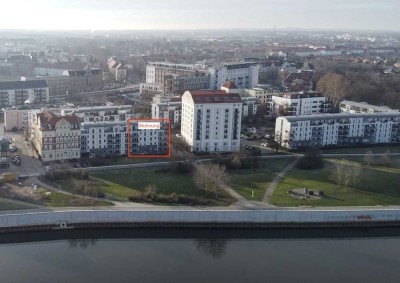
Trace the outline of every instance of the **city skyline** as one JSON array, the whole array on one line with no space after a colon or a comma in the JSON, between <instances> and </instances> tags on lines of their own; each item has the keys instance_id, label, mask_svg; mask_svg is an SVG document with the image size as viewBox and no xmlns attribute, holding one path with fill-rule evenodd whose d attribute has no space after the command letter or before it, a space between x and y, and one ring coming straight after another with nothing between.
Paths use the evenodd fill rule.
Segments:
<instances>
[{"instance_id":1,"label":"city skyline","mask_svg":"<svg viewBox=\"0 0 400 283\"><path fill-rule=\"evenodd\" d=\"M4 13L0 19L0 29L56 30L158 30L189 29L224 29L229 28L252 29L272 29L275 25L277 29L291 28L312 29L397 30L400 23L400 19L396 14L400 7L400 2L393 0L386 0L378 2L370 0L335 1L299 0L267 0L263 1L253 0L246 1L245 6L241 1L233 0L227 5L221 1L213 1L205 0L200 4L193 0L184 1L172 0L165 2L158 0L149 2L139 1L120 0L116 3L111 1L97 0L80 1L76 0L61 0L57 1L43 0L30 1L25 0L2 3L3 11L18 11L18 17L13 13Z\"/></svg>"}]
</instances>

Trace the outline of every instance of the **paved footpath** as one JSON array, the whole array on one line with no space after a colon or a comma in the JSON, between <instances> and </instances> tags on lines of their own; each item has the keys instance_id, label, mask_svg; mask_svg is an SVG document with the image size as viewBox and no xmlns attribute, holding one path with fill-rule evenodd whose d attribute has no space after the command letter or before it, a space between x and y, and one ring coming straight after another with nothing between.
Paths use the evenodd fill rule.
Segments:
<instances>
[{"instance_id":1,"label":"paved footpath","mask_svg":"<svg viewBox=\"0 0 400 283\"><path fill-rule=\"evenodd\" d=\"M295 161L287 166L287 167L276 176L270 184L264 196L263 201L264 203L268 203L270 198L271 198L277 186L281 180L287 173L289 171L292 169L293 169L297 162L297 160Z\"/></svg>"}]
</instances>

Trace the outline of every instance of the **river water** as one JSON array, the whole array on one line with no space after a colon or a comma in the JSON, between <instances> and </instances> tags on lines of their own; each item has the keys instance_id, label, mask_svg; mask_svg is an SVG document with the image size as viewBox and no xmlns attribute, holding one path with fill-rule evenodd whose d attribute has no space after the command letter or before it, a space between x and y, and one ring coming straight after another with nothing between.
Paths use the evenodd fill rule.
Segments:
<instances>
[{"instance_id":1,"label":"river water","mask_svg":"<svg viewBox=\"0 0 400 283\"><path fill-rule=\"evenodd\" d=\"M201 283L212 282L246 283L251 282L353 282L373 283L382 282L400 282L400 231L395 229L382 230L325 230L303 231L290 230L234 231L149 231L121 230L109 232L100 231L12 234L0 236L0 282L54 282L58 283L71 282L99 283L106 282L120 283L125 282L197 282Z\"/></svg>"}]
</instances>

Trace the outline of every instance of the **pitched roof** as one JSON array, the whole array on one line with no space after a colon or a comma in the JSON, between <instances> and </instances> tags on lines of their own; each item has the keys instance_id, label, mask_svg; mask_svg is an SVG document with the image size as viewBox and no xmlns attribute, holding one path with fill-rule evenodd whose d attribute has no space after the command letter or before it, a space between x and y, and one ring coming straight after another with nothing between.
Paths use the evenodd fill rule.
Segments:
<instances>
[{"instance_id":1,"label":"pitched roof","mask_svg":"<svg viewBox=\"0 0 400 283\"><path fill-rule=\"evenodd\" d=\"M40 119L41 125L43 130L54 130L55 125L61 120L64 119L68 121L69 123L74 124L78 124L78 120L77 116L58 116L52 112L46 110L38 114L38 118Z\"/></svg>"},{"instance_id":2,"label":"pitched roof","mask_svg":"<svg viewBox=\"0 0 400 283\"><path fill-rule=\"evenodd\" d=\"M222 86L228 89L237 89L237 87L233 81L228 81Z\"/></svg>"},{"instance_id":3,"label":"pitched roof","mask_svg":"<svg viewBox=\"0 0 400 283\"><path fill-rule=\"evenodd\" d=\"M48 86L45 80L35 80L31 81L12 81L0 82L0 90L7 90L22 89L41 88L47 88Z\"/></svg>"},{"instance_id":4,"label":"pitched roof","mask_svg":"<svg viewBox=\"0 0 400 283\"><path fill-rule=\"evenodd\" d=\"M203 104L224 103L242 103L242 101L240 95L235 93L236 94L228 94L227 92L220 90L196 90L192 91L187 91L190 93L195 104Z\"/></svg>"}]
</instances>

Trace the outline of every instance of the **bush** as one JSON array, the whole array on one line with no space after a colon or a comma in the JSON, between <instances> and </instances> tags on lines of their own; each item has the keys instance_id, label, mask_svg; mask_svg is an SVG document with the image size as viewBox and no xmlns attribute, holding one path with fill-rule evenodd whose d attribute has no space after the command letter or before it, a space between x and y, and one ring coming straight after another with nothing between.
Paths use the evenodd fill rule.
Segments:
<instances>
[{"instance_id":1,"label":"bush","mask_svg":"<svg viewBox=\"0 0 400 283\"><path fill-rule=\"evenodd\" d=\"M188 174L192 172L193 170L193 165L191 163L185 162L180 162L176 164L176 168L175 168L177 173L182 174Z\"/></svg>"}]
</instances>

